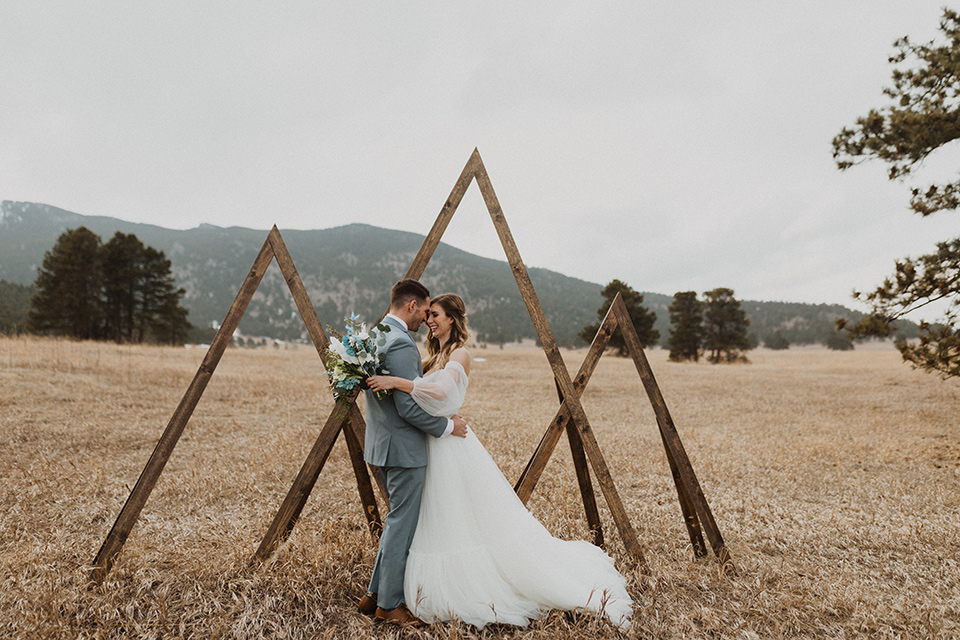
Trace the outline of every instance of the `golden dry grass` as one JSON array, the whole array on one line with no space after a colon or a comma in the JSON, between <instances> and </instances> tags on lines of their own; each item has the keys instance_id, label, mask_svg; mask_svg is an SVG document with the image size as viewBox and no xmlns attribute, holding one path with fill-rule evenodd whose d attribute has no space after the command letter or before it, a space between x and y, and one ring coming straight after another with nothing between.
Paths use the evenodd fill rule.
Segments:
<instances>
[{"instance_id":1,"label":"golden dry grass","mask_svg":"<svg viewBox=\"0 0 960 640\"><path fill-rule=\"evenodd\" d=\"M203 356L203 351L0 337L0 489L2 586L0 590L0 636L32 638L158 638L162 637L273 638L357 637L614 638L622 635L600 620L556 612L526 629L437 625L420 634L375 626L353 609L368 579L375 551L364 524L345 447L339 441L289 542L268 566L250 566L250 558L332 406L315 350L228 350L105 585L90 588L87 569ZM753 365L673 365L657 349L648 354L668 405L737 567L736 575L722 573L714 558L694 562L653 417L631 362L607 355L587 390L583 402L647 555L648 572L630 566L608 513L603 513L608 546L629 578L637 616L629 638L803 638L808 637L947 638L960 636L960 427L960 385L910 370L893 350L873 348L844 353L810 350L751 353ZM510 479L515 480L557 408L555 389L542 352L478 349L465 415ZM587 537L580 499L564 438L531 502L531 509L557 536ZM584 352L568 352L567 365L576 370Z\"/></svg>"}]
</instances>

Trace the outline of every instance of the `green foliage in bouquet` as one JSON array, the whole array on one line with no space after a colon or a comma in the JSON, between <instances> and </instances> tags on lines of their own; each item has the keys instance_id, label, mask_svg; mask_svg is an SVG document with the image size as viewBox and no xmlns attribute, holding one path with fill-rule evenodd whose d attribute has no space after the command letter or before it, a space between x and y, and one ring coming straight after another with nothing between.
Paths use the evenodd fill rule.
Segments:
<instances>
[{"instance_id":1,"label":"green foliage in bouquet","mask_svg":"<svg viewBox=\"0 0 960 640\"><path fill-rule=\"evenodd\" d=\"M386 344L386 333L390 331L390 326L381 323L368 330L366 324L361 322L358 314L352 313L345 320L345 328L346 332L342 334L332 329L330 331L336 339L332 340L326 352L328 369L325 373L329 376L334 395L338 399L348 394L358 387L363 385L365 380L371 376L390 373L382 367L386 353L382 349ZM381 399L389 395L390 391L378 391L376 395Z\"/></svg>"}]
</instances>

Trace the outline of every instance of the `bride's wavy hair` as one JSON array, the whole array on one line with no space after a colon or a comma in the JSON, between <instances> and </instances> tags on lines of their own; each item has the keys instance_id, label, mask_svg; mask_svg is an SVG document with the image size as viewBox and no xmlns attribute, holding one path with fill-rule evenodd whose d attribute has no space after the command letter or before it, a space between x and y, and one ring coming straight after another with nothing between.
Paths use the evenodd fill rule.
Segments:
<instances>
[{"instance_id":1,"label":"bride's wavy hair","mask_svg":"<svg viewBox=\"0 0 960 640\"><path fill-rule=\"evenodd\" d=\"M427 344L428 359L423 365L423 370L427 371L445 366L454 350L465 345L470 337L467 328L467 319L464 302L458 294L446 293L431 299L431 305L439 304L447 316L453 319L449 340L442 347L437 339L432 336L428 337Z\"/></svg>"}]
</instances>

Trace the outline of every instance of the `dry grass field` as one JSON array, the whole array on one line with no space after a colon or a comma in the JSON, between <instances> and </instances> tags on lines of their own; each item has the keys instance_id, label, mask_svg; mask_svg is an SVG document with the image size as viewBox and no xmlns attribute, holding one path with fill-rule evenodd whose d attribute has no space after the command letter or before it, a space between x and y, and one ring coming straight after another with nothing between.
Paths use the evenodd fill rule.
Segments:
<instances>
[{"instance_id":1,"label":"dry grass field","mask_svg":"<svg viewBox=\"0 0 960 640\"><path fill-rule=\"evenodd\" d=\"M105 584L91 588L87 569L204 355L200 350L0 338L0 563L0 638L310 638L389 637L470 638L956 638L960 627L960 384L910 370L892 349L757 351L749 365L672 364L659 349L648 356L738 571L726 574L713 559L694 561L649 404L631 362L606 355L584 395L584 405L648 557L646 571L630 566L608 513L603 513L608 548L630 581L636 623L626 635L589 616L554 612L526 629L439 624L417 633L374 625L353 608L370 573L376 549L366 531L345 446L339 441L290 540L267 566L250 566L251 557L332 406L316 351L309 349L229 349ZM558 406L545 356L534 350L477 349L470 395L462 411L511 481L516 479ZM556 536L585 538L586 528L568 447L562 440L529 507ZM584 352L564 352L568 366L576 371Z\"/></svg>"}]
</instances>

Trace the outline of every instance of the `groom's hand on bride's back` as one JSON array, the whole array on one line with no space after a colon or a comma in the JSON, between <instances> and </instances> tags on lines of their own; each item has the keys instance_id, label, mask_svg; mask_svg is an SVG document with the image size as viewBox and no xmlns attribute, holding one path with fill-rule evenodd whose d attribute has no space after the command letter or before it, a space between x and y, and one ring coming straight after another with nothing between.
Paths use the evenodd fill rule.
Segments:
<instances>
[{"instance_id":1,"label":"groom's hand on bride's back","mask_svg":"<svg viewBox=\"0 0 960 640\"><path fill-rule=\"evenodd\" d=\"M454 428L451 434L458 437L465 438L467 434L467 427L466 423L462 417L458 414L452 417L454 424Z\"/></svg>"}]
</instances>

